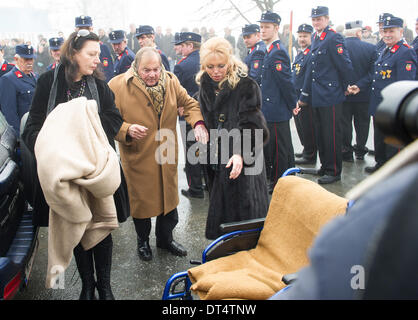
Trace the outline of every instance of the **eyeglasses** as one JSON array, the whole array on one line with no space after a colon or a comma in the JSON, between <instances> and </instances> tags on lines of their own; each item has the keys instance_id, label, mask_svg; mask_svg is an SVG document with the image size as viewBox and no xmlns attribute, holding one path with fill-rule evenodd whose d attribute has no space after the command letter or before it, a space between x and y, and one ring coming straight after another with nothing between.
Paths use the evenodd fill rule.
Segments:
<instances>
[{"instance_id":1,"label":"eyeglasses","mask_svg":"<svg viewBox=\"0 0 418 320\"><path fill-rule=\"evenodd\" d=\"M90 35L90 31L85 29L82 29L78 31L77 35L74 40L74 43L76 43L80 37L88 37L86 36Z\"/></svg>"}]
</instances>

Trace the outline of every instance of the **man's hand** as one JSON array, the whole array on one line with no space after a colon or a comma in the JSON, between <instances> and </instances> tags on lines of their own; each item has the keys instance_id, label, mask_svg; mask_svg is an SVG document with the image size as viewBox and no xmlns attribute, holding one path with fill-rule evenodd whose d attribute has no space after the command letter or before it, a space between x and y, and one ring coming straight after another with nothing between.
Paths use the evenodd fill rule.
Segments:
<instances>
[{"instance_id":1,"label":"man's hand","mask_svg":"<svg viewBox=\"0 0 418 320\"><path fill-rule=\"evenodd\" d=\"M196 141L201 143L203 144L207 144L209 139L209 135L205 125L201 124L199 124L194 128L194 132Z\"/></svg>"},{"instance_id":2,"label":"man's hand","mask_svg":"<svg viewBox=\"0 0 418 320\"><path fill-rule=\"evenodd\" d=\"M349 86L351 85L349 85L347 89L347 91L348 91L350 95L356 95L361 91L359 87L356 85Z\"/></svg>"},{"instance_id":3,"label":"man's hand","mask_svg":"<svg viewBox=\"0 0 418 320\"><path fill-rule=\"evenodd\" d=\"M181 117L183 117L184 113L184 107L178 107L178 115Z\"/></svg>"},{"instance_id":4,"label":"man's hand","mask_svg":"<svg viewBox=\"0 0 418 320\"><path fill-rule=\"evenodd\" d=\"M293 112L294 116L297 116L301 110L301 108L298 103L295 108L294 107Z\"/></svg>"},{"instance_id":5,"label":"man's hand","mask_svg":"<svg viewBox=\"0 0 418 320\"><path fill-rule=\"evenodd\" d=\"M128 134L132 139L139 140L145 138L148 134L148 128L145 127L137 124L132 124L128 129Z\"/></svg>"},{"instance_id":6,"label":"man's hand","mask_svg":"<svg viewBox=\"0 0 418 320\"><path fill-rule=\"evenodd\" d=\"M226 168L230 168L232 165L232 168L229 179L233 180L237 179L240 175L242 171L243 165L243 159L241 155L233 155L229 161L226 167Z\"/></svg>"}]
</instances>

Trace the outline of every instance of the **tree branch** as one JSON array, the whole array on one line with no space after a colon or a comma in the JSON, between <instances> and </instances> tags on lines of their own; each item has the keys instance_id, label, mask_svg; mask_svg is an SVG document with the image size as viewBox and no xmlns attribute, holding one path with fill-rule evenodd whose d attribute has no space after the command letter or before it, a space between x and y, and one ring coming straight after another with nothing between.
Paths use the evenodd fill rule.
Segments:
<instances>
[{"instance_id":1,"label":"tree branch","mask_svg":"<svg viewBox=\"0 0 418 320\"><path fill-rule=\"evenodd\" d=\"M234 3L232 0L229 0L229 1L234 8L239 14L242 18L248 22L248 24L251 24L250 20L248 19L247 18L241 11Z\"/></svg>"}]
</instances>

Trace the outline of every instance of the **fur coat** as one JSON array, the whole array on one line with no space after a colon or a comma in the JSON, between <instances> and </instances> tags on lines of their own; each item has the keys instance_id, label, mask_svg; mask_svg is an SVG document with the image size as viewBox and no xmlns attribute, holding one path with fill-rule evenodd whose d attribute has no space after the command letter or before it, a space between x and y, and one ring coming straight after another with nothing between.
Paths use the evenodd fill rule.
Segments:
<instances>
[{"instance_id":1,"label":"fur coat","mask_svg":"<svg viewBox=\"0 0 418 320\"><path fill-rule=\"evenodd\" d=\"M208 163L207 167L209 182L210 201L206 229L206 238L214 239L221 235L219 227L222 223L235 222L263 217L267 214L269 203L263 153L263 144L268 141L269 135L265 119L261 111L261 95L260 90L256 82L249 78L241 78L236 88L231 89L227 83L217 95L215 91L217 84L212 81L206 72L202 77L199 95L199 100L203 117L210 135L210 143L208 147ZM226 168L226 164L233 154L242 154L244 161L244 167L240 176L235 180L229 179L231 168ZM226 140L213 138L222 131L231 134ZM239 139L233 139L232 130L239 134ZM218 161L213 157L216 152L220 155ZM259 141L255 140L257 128Z\"/></svg>"}]
</instances>

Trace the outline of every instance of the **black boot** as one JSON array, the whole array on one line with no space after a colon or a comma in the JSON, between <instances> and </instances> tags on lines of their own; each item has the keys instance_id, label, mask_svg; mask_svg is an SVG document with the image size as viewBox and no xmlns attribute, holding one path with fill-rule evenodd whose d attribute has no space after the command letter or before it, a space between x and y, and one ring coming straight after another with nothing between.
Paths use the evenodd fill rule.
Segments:
<instances>
[{"instance_id":1,"label":"black boot","mask_svg":"<svg viewBox=\"0 0 418 320\"><path fill-rule=\"evenodd\" d=\"M74 249L74 254L76 262L77 267L79 272L82 283L82 288L79 300L97 300L95 293L96 284L94 276L93 254L92 250L85 251L80 244Z\"/></svg>"},{"instance_id":2,"label":"black boot","mask_svg":"<svg viewBox=\"0 0 418 320\"><path fill-rule=\"evenodd\" d=\"M113 242L110 234L107 238L93 248L94 258L96 270L97 278L97 288L99 295L99 300L115 300L114 296L112 292L110 283L111 273L112 256Z\"/></svg>"}]
</instances>

